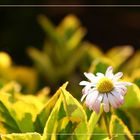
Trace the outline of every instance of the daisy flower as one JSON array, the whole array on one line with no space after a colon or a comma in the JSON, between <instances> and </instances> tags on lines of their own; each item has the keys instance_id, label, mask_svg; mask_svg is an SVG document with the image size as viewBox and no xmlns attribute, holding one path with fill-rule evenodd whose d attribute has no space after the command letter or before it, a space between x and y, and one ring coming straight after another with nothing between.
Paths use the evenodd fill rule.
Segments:
<instances>
[{"instance_id":1,"label":"daisy flower","mask_svg":"<svg viewBox=\"0 0 140 140\"><path fill-rule=\"evenodd\" d=\"M105 74L102 73L98 73L95 75L91 73L87 73L85 72L84 74L89 81L81 81L80 84L81 85L85 87L82 89L82 93L83 95L81 99L82 102L85 98L85 103L87 107L89 107L90 110L93 110L98 114L100 110L100 105L102 102L105 113L106 112L109 112L110 108L110 104L113 108L117 108L121 106L124 102L124 95L126 94L127 90L127 86L133 85L129 82L124 82L119 80L123 75L122 71L115 74L113 74L113 70L112 66L109 66L106 71Z\"/></svg>"}]
</instances>

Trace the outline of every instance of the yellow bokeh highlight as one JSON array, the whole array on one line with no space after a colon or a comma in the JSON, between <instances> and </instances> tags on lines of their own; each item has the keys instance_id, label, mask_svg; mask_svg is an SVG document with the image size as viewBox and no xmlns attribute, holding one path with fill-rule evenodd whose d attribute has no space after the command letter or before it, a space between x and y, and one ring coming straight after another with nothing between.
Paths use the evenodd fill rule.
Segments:
<instances>
[{"instance_id":1,"label":"yellow bokeh highlight","mask_svg":"<svg viewBox=\"0 0 140 140\"><path fill-rule=\"evenodd\" d=\"M11 66L12 62L11 57L5 52L0 52L0 67L7 68Z\"/></svg>"}]
</instances>

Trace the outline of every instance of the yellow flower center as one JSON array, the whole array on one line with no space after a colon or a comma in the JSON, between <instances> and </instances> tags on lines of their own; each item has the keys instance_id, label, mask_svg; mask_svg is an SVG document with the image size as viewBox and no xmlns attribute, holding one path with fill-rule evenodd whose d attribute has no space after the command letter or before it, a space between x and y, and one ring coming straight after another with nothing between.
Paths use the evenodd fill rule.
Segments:
<instances>
[{"instance_id":1,"label":"yellow flower center","mask_svg":"<svg viewBox=\"0 0 140 140\"><path fill-rule=\"evenodd\" d=\"M103 93L107 93L111 91L114 87L113 82L109 79L105 77L101 79L100 79L96 86L99 92Z\"/></svg>"}]
</instances>

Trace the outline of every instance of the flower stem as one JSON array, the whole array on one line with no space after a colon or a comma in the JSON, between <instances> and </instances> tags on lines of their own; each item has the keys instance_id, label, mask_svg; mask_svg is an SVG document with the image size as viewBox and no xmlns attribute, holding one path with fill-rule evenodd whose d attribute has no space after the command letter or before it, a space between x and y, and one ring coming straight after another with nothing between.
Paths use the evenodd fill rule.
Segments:
<instances>
[{"instance_id":1,"label":"flower stem","mask_svg":"<svg viewBox=\"0 0 140 140\"><path fill-rule=\"evenodd\" d=\"M109 125L109 121L108 123L107 117L105 113L106 112L103 112L103 116L106 128L108 135L109 139L111 139L111 135Z\"/></svg>"}]
</instances>

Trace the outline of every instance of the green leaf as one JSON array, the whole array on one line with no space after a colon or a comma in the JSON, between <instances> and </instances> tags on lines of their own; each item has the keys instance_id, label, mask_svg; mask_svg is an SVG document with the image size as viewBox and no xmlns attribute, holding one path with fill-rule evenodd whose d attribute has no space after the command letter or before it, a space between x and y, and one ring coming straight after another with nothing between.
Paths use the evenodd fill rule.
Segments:
<instances>
[{"instance_id":1,"label":"green leaf","mask_svg":"<svg viewBox=\"0 0 140 140\"><path fill-rule=\"evenodd\" d=\"M119 108L121 109L116 109L115 111L115 115L119 117L125 124L126 126L127 124L128 130L129 128L132 132L132 128L133 122L132 124L131 119L129 115L128 116L128 112L127 109L125 109ZM134 109L128 109L130 111ZM135 122L135 120L134 118L136 117L133 118ZM134 132L134 131L133 130L133 132Z\"/></svg>"},{"instance_id":2,"label":"green leaf","mask_svg":"<svg viewBox=\"0 0 140 140\"><path fill-rule=\"evenodd\" d=\"M32 47L31 46L28 50L28 53L30 57L31 57L34 62L34 63L36 66L39 72L45 76L47 78L51 80L51 82L55 83L54 82L56 81L57 75L56 70L50 57L46 54L45 53L38 50Z\"/></svg>"},{"instance_id":3,"label":"green leaf","mask_svg":"<svg viewBox=\"0 0 140 140\"><path fill-rule=\"evenodd\" d=\"M94 129L103 111L102 107L100 107L100 111L99 114L96 114L94 110L94 113L93 111L88 122L88 135L89 133L88 138L90 139L93 133L93 135L94 135L93 131L94 133Z\"/></svg>"},{"instance_id":4,"label":"green leaf","mask_svg":"<svg viewBox=\"0 0 140 140\"><path fill-rule=\"evenodd\" d=\"M140 86L140 77L136 79L133 81L139 88Z\"/></svg>"},{"instance_id":5,"label":"green leaf","mask_svg":"<svg viewBox=\"0 0 140 140\"><path fill-rule=\"evenodd\" d=\"M63 35L61 36L63 36L67 39L71 38L76 30L80 27L80 22L76 16L71 14L69 15L67 15L61 22L57 27L58 34L59 33Z\"/></svg>"},{"instance_id":6,"label":"green leaf","mask_svg":"<svg viewBox=\"0 0 140 140\"><path fill-rule=\"evenodd\" d=\"M37 116L36 120L35 121L35 130L38 132L43 133L44 128L47 121L51 113L51 112L55 105L60 95L60 89L58 90L57 91L48 101L40 112ZM65 88L65 85L64 86Z\"/></svg>"},{"instance_id":7,"label":"green leaf","mask_svg":"<svg viewBox=\"0 0 140 140\"><path fill-rule=\"evenodd\" d=\"M18 132L33 132L34 130L34 122L37 115L41 107L37 107L37 105L40 105L39 102L35 96L23 95L22 95L18 93L12 93L14 94L6 93L1 91L0 94L0 121L3 125L5 129L6 127L7 133ZM28 100L25 100L25 96L26 98ZM33 99L32 100L32 101L29 100ZM36 104L33 103L36 102Z\"/></svg>"},{"instance_id":8,"label":"green leaf","mask_svg":"<svg viewBox=\"0 0 140 140\"><path fill-rule=\"evenodd\" d=\"M94 129L94 131L90 139L91 140L108 140L110 139L106 136L108 135L106 131L102 128L98 126L97 125Z\"/></svg>"},{"instance_id":9,"label":"green leaf","mask_svg":"<svg viewBox=\"0 0 140 140\"><path fill-rule=\"evenodd\" d=\"M76 127L77 129L80 122L81 121L77 118L73 117L63 117L58 123L58 124L59 127L57 129L58 139L62 140L60 139L65 139L69 140L74 139L74 134L76 131ZM80 131L79 133L81 134ZM78 136L80 136L79 134Z\"/></svg>"},{"instance_id":10,"label":"green leaf","mask_svg":"<svg viewBox=\"0 0 140 140\"><path fill-rule=\"evenodd\" d=\"M26 95L19 93L15 93L14 96L17 101L17 105L20 105L20 103L22 107L24 103L26 106L26 104L29 105L28 109L31 107L33 107L32 112L35 112L31 114L33 115L33 118L36 118L36 114L38 114L38 111L39 113L44 106L44 103L41 102L43 102L41 98L43 97L39 97L42 95L38 96L40 95L37 96L33 95L30 94Z\"/></svg>"},{"instance_id":11,"label":"green leaf","mask_svg":"<svg viewBox=\"0 0 140 140\"><path fill-rule=\"evenodd\" d=\"M92 59L92 60L103 56L103 52L99 49L99 47L94 44L92 44L88 42L83 42L82 46L83 46L87 48L87 52L88 54Z\"/></svg>"},{"instance_id":12,"label":"green leaf","mask_svg":"<svg viewBox=\"0 0 140 140\"><path fill-rule=\"evenodd\" d=\"M136 51L132 58L128 61L122 66L122 69L124 73L132 74L134 70L140 67L140 61L137 60L140 60L140 51Z\"/></svg>"},{"instance_id":13,"label":"green leaf","mask_svg":"<svg viewBox=\"0 0 140 140\"><path fill-rule=\"evenodd\" d=\"M20 92L21 88L21 87L17 82L13 81L9 82L5 84L4 85L0 90L0 92L3 92L13 94L16 92Z\"/></svg>"},{"instance_id":14,"label":"green leaf","mask_svg":"<svg viewBox=\"0 0 140 140\"><path fill-rule=\"evenodd\" d=\"M101 140L111 140L107 137L103 139Z\"/></svg>"},{"instance_id":15,"label":"green leaf","mask_svg":"<svg viewBox=\"0 0 140 140\"><path fill-rule=\"evenodd\" d=\"M84 70L82 71L87 71L88 68L89 70L89 68L92 64L93 61L99 58L103 57L103 53L102 52L98 47L98 46L95 45L88 42L84 42L86 41L82 42L80 47L85 49L85 52L82 57L79 63L80 63L80 67Z\"/></svg>"},{"instance_id":16,"label":"green leaf","mask_svg":"<svg viewBox=\"0 0 140 140\"><path fill-rule=\"evenodd\" d=\"M62 41L62 39L59 33L59 36L56 31L56 29L54 25L52 23L47 17L43 15L39 15L38 17L38 21L44 30L53 42L54 42L59 45L61 45Z\"/></svg>"},{"instance_id":17,"label":"green leaf","mask_svg":"<svg viewBox=\"0 0 140 140\"><path fill-rule=\"evenodd\" d=\"M63 65L63 66L59 68L59 72L62 76L62 73L64 75L65 74L67 76L71 74L69 73L72 73L80 62L81 58L84 56L86 49L87 48L80 46L82 47L79 47L72 53L70 55L67 59L65 63L65 65ZM62 70L63 68L63 72Z\"/></svg>"},{"instance_id":18,"label":"green leaf","mask_svg":"<svg viewBox=\"0 0 140 140\"><path fill-rule=\"evenodd\" d=\"M50 115L49 116L44 129L42 140L49 140L52 138L50 137L55 137L57 125L58 115L62 100L62 97L60 96L55 105Z\"/></svg>"},{"instance_id":19,"label":"green leaf","mask_svg":"<svg viewBox=\"0 0 140 140\"><path fill-rule=\"evenodd\" d=\"M77 29L77 30L73 35L68 41L66 45L67 45L67 47L71 50L75 49L81 41L84 36L85 36L86 32L87 31L83 28L81 28Z\"/></svg>"},{"instance_id":20,"label":"green leaf","mask_svg":"<svg viewBox=\"0 0 140 140\"><path fill-rule=\"evenodd\" d=\"M140 90L137 85L133 84L132 86L128 87L128 90L126 95L125 96L125 102L121 108L127 109L125 108L129 109L133 109L132 108L140 106Z\"/></svg>"},{"instance_id":21,"label":"green leaf","mask_svg":"<svg viewBox=\"0 0 140 140\"><path fill-rule=\"evenodd\" d=\"M118 67L119 66L127 60L133 53L133 51L134 51L132 46L118 46L111 48L107 53L106 55L114 62L115 62L115 66Z\"/></svg>"},{"instance_id":22,"label":"green leaf","mask_svg":"<svg viewBox=\"0 0 140 140\"><path fill-rule=\"evenodd\" d=\"M122 121L122 120L117 117L118 116L112 115L110 123L110 128L111 136L113 139L114 140L134 140L134 138L131 133L127 127Z\"/></svg>"},{"instance_id":23,"label":"green leaf","mask_svg":"<svg viewBox=\"0 0 140 140\"><path fill-rule=\"evenodd\" d=\"M105 57L101 57L99 58L94 60L89 70L90 72L97 73L98 72L105 73L106 70L108 66L113 66L114 68L114 64L112 60Z\"/></svg>"},{"instance_id":24,"label":"green leaf","mask_svg":"<svg viewBox=\"0 0 140 140\"><path fill-rule=\"evenodd\" d=\"M129 118L131 123L132 129L135 133L136 132L140 131L139 122L140 124L140 116L138 112L139 112L140 108L140 90L137 85L133 84L132 86L128 87L128 91L125 97L125 101L121 108L126 114Z\"/></svg>"},{"instance_id":25,"label":"green leaf","mask_svg":"<svg viewBox=\"0 0 140 140\"><path fill-rule=\"evenodd\" d=\"M79 120L79 122L76 127L74 131L73 138L75 140L75 139L78 140L85 140L87 139L87 135L86 135L88 131L87 124L87 117L85 111L84 112L83 108L79 102L67 91L63 88L61 88L63 96L63 101L65 109L66 112L69 117L76 118L76 120Z\"/></svg>"},{"instance_id":26,"label":"green leaf","mask_svg":"<svg viewBox=\"0 0 140 140\"><path fill-rule=\"evenodd\" d=\"M80 119L86 121L87 119L87 117L85 111L84 112L83 108L79 102L69 93L66 89L62 87L61 90L61 92L63 96L63 102L65 109L65 110L68 114L67 113L68 116L77 117L79 118L79 114L80 115Z\"/></svg>"},{"instance_id":27,"label":"green leaf","mask_svg":"<svg viewBox=\"0 0 140 140\"><path fill-rule=\"evenodd\" d=\"M138 113L140 109L140 107L136 107L136 108L125 110L124 111L127 115L128 116L131 123L131 128L134 133L140 132L140 126L139 128L140 120L140 113Z\"/></svg>"},{"instance_id":28,"label":"green leaf","mask_svg":"<svg viewBox=\"0 0 140 140\"><path fill-rule=\"evenodd\" d=\"M4 128L5 128L7 133L16 132L21 132L21 131L18 125L17 121L12 113L10 109L10 105L12 105L7 101L10 100L10 96L11 98L10 94L2 93L0 93L0 124L1 122ZM1 133L4 133L2 132L4 131L0 130Z\"/></svg>"},{"instance_id":29,"label":"green leaf","mask_svg":"<svg viewBox=\"0 0 140 140\"><path fill-rule=\"evenodd\" d=\"M26 134L22 133L24 134L16 133L18 134L12 133L14 134L9 134L1 135L1 140L41 140L41 135L37 133L24 133Z\"/></svg>"},{"instance_id":30,"label":"green leaf","mask_svg":"<svg viewBox=\"0 0 140 140\"><path fill-rule=\"evenodd\" d=\"M22 132L33 132L34 130L34 123L33 123L35 120L40 109L36 107L36 106L32 101L28 102L28 98L27 101L25 101L21 99L19 100L15 100L15 102L11 104L11 108L9 107L11 110L12 115L13 115L16 120L21 131Z\"/></svg>"},{"instance_id":31,"label":"green leaf","mask_svg":"<svg viewBox=\"0 0 140 140\"><path fill-rule=\"evenodd\" d=\"M87 118L85 113L82 107L78 101L65 89L67 84L67 83L60 87L59 93L60 91L60 95L46 123L46 126L45 126L42 140L55 139L58 137L59 138L67 138L77 140L86 140L87 138L86 134L87 132Z\"/></svg>"},{"instance_id":32,"label":"green leaf","mask_svg":"<svg viewBox=\"0 0 140 140\"><path fill-rule=\"evenodd\" d=\"M88 140L88 136L87 138L88 132L87 123L85 122L80 122L77 126L75 130L74 131L73 138L72 136L73 140Z\"/></svg>"},{"instance_id":33,"label":"green leaf","mask_svg":"<svg viewBox=\"0 0 140 140\"><path fill-rule=\"evenodd\" d=\"M139 88L140 86L140 68L133 70L131 77L131 78L134 84L135 83Z\"/></svg>"},{"instance_id":34,"label":"green leaf","mask_svg":"<svg viewBox=\"0 0 140 140\"><path fill-rule=\"evenodd\" d=\"M35 91L37 84L37 71L36 73L35 69L27 67L21 66L15 66L11 68L12 78L10 79L13 79L19 83L22 87L22 91L25 93L33 93Z\"/></svg>"}]
</instances>

